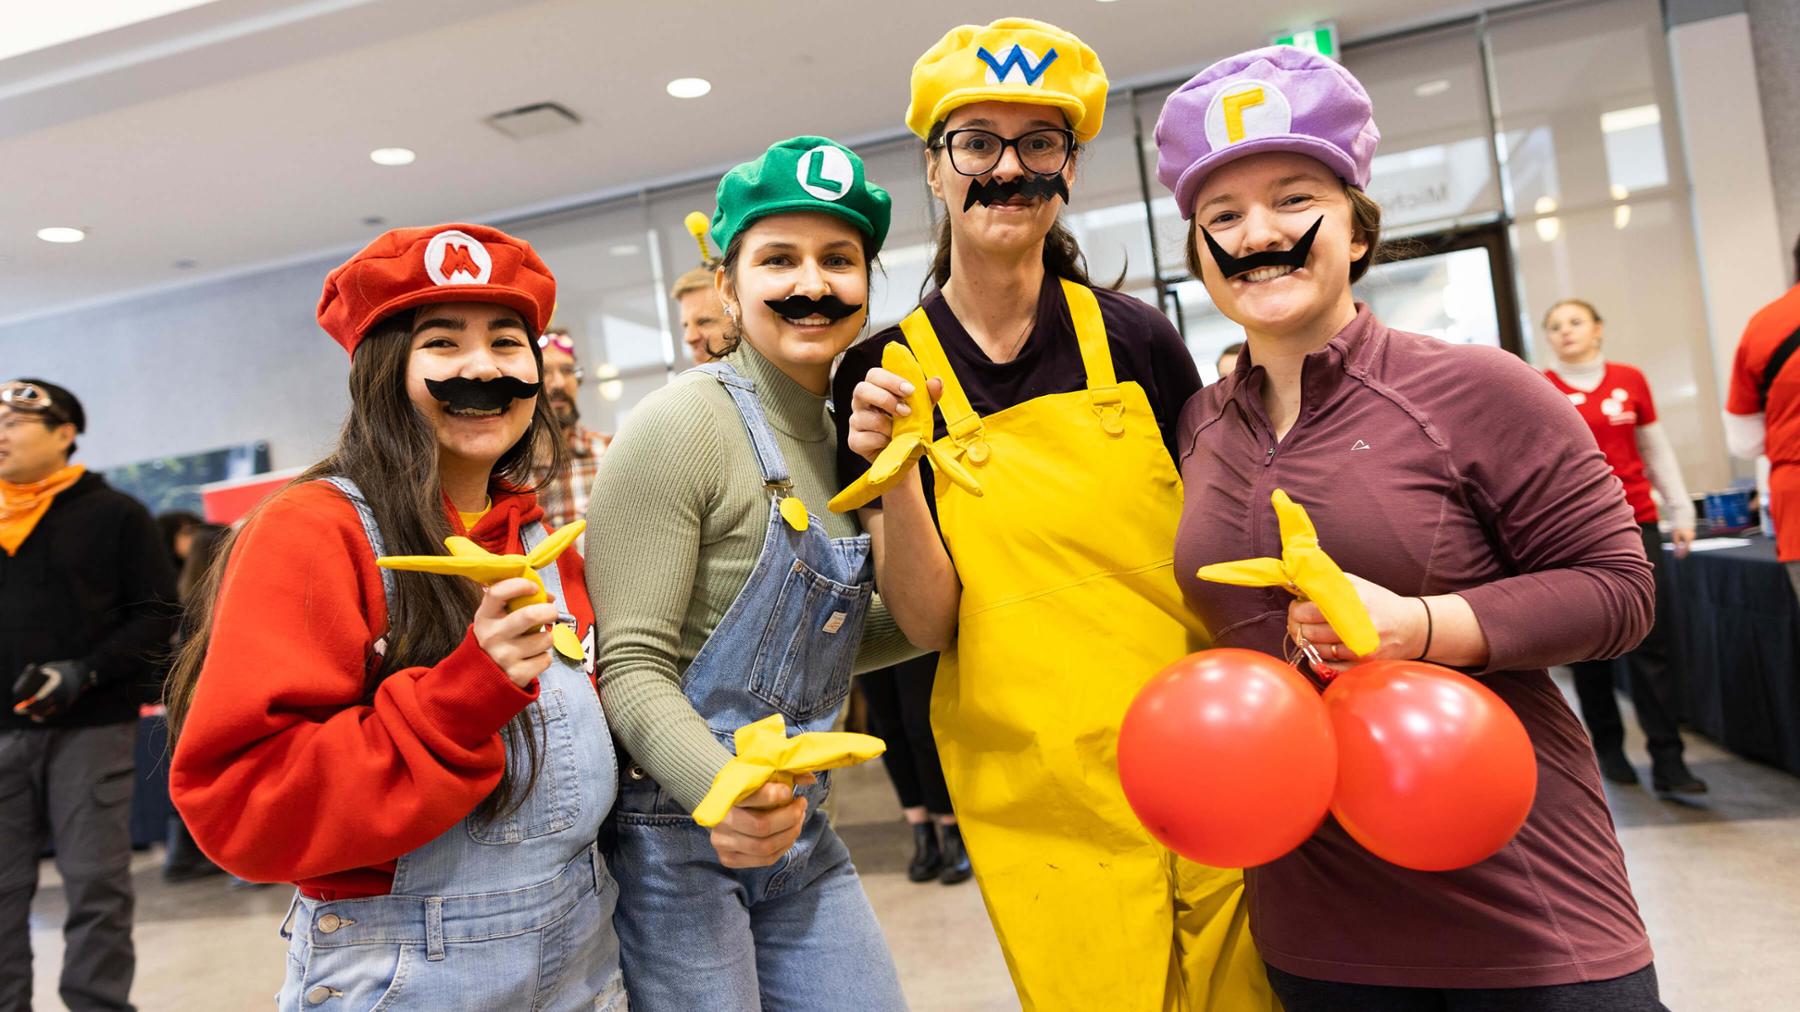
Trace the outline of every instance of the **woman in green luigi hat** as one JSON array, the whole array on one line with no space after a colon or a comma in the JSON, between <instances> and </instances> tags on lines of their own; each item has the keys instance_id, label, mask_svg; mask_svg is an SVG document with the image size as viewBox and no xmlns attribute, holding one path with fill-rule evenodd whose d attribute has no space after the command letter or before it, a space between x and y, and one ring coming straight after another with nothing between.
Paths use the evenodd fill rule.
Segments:
<instances>
[{"instance_id":1,"label":"woman in green luigi hat","mask_svg":"<svg viewBox=\"0 0 1800 1012\"><path fill-rule=\"evenodd\" d=\"M916 653L875 598L868 541L853 519L824 509L834 487L834 434L826 409L831 365L866 322L871 265L889 228L890 197L867 179L858 156L825 137L797 137L730 171L719 184L712 232L725 251L715 281L730 323L724 358L688 372L638 405L601 464L587 519L596 557L587 565L588 588L597 609L601 698L624 753L610 860L621 890L615 919L634 1010L763 1009L874 1012L905 1007L891 956L844 845L817 809L829 790L829 773L803 775L793 787L773 782L736 806L709 832L691 816L732 754L734 731L778 713L791 732L829 730L855 671L881 667Z\"/></svg>"}]
</instances>

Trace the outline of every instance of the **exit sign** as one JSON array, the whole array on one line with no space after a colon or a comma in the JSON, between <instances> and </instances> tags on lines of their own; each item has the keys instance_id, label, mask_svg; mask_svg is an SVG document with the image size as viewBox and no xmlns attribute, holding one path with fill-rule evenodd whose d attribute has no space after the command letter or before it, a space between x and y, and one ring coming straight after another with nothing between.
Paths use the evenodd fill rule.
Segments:
<instances>
[{"instance_id":1,"label":"exit sign","mask_svg":"<svg viewBox=\"0 0 1800 1012\"><path fill-rule=\"evenodd\" d=\"M1293 46L1334 60L1338 59L1339 53L1337 31L1334 21L1316 27L1276 35L1271 38L1271 44Z\"/></svg>"}]
</instances>

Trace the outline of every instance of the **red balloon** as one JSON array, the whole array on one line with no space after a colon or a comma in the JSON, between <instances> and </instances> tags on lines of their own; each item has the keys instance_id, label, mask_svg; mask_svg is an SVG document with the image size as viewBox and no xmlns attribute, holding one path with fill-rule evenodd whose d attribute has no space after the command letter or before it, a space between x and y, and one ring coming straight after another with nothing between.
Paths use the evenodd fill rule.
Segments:
<instances>
[{"instance_id":1,"label":"red balloon","mask_svg":"<svg viewBox=\"0 0 1800 1012\"><path fill-rule=\"evenodd\" d=\"M1336 790L1330 811L1353 838L1372 853L1396 865L1422 871L1446 871L1480 863L1506 845L1525 822L1535 795L1537 772L1532 745L1522 724L1502 698L1474 679L1431 663L1392 660L1363 663L1338 676L1324 693L1339 752Z\"/></svg>"},{"instance_id":2,"label":"red balloon","mask_svg":"<svg viewBox=\"0 0 1800 1012\"><path fill-rule=\"evenodd\" d=\"M1275 657L1249 650L1228 648L1197 652L1169 666L1144 685L1123 719L1118 748L1118 766L1124 792L1138 818L1157 839L1181 855L1214 867L1251 867L1280 858L1309 837L1323 821L1335 783L1337 755L1325 707L1316 689L1296 669Z\"/></svg>"}]
</instances>

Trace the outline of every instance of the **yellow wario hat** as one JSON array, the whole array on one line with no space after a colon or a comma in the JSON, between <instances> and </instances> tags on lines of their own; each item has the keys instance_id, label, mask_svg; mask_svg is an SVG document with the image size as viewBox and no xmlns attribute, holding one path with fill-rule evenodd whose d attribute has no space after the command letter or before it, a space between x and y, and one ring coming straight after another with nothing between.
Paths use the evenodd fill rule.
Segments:
<instances>
[{"instance_id":1,"label":"yellow wario hat","mask_svg":"<svg viewBox=\"0 0 1800 1012\"><path fill-rule=\"evenodd\" d=\"M931 128L961 106L989 100L1047 105L1063 110L1078 142L1087 143L1100 133L1108 89L1107 78L1096 53L1071 33L1047 23L1025 18L1006 18L985 26L963 25L950 31L915 63L911 79L911 99L906 115L907 126L922 139L928 139Z\"/></svg>"}]
</instances>

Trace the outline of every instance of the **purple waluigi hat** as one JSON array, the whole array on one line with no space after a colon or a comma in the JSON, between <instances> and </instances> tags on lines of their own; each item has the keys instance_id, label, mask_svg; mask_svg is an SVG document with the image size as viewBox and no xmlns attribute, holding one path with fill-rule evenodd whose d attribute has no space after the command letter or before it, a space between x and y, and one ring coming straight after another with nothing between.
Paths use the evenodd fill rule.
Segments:
<instances>
[{"instance_id":1,"label":"purple waluigi hat","mask_svg":"<svg viewBox=\"0 0 1800 1012\"><path fill-rule=\"evenodd\" d=\"M1153 133L1158 152L1157 177L1174 195L1183 219L1192 218L1197 191L1214 169L1246 155L1269 151L1293 152L1318 159L1349 184L1365 188L1370 178L1370 164L1380 136L1367 92L1347 70L1330 59L1290 46L1272 46L1242 53L1210 65L1174 92L1166 101Z\"/></svg>"}]
</instances>

